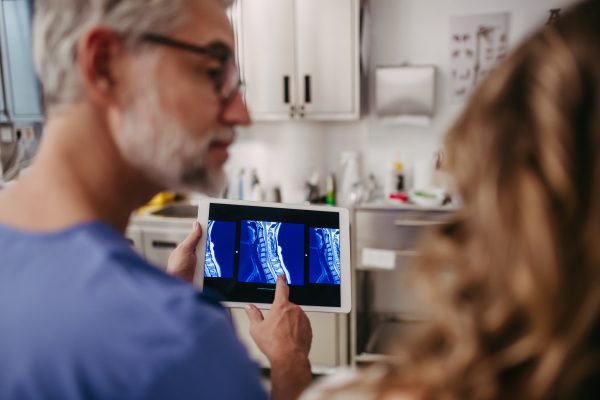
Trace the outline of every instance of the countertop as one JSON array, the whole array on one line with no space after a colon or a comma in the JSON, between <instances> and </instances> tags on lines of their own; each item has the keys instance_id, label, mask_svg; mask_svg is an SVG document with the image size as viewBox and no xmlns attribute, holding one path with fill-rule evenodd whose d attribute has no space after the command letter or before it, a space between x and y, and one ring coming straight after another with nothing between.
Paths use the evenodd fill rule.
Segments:
<instances>
[{"instance_id":1,"label":"countertop","mask_svg":"<svg viewBox=\"0 0 600 400\"><path fill-rule=\"evenodd\" d=\"M189 203L183 202L181 203L174 203L168 204L163 207L153 207L153 208L134 213L131 218L130 223L136 225L154 225L158 224L171 225L190 227L196 219L196 217L188 216L176 216L178 217L155 215L151 213L175 205L191 206L198 207ZM448 212L459 209L451 204L437 207L425 207L408 203L378 202L380 203L362 203L355 207L356 211L421 211Z\"/></svg>"},{"instance_id":2,"label":"countertop","mask_svg":"<svg viewBox=\"0 0 600 400\"><path fill-rule=\"evenodd\" d=\"M362 203L355 207L355 210L387 211L400 210L427 211L434 211L447 212L459 209L459 208L451 204L435 207L426 207L413 204L409 203L393 202L379 202L377 203Z\"/></svg>"}]
</instances>

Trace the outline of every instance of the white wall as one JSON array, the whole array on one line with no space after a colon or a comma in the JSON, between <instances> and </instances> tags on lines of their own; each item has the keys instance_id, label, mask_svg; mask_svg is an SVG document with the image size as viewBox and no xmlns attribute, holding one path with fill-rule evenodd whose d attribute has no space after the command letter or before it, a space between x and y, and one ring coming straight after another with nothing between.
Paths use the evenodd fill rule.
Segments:
<instances>
[{"instance_id":1,"label":"white wall","mask_svg":"<svg viewBox=\"0 0 600 400\"><path fill-rule=\"evenodd\" d=\"M371 52L368 84L363 87L364 94L373 103L373 72L375 67L397 65L407 62L414 65L435 65L438 69L436 95L436 114L430 127L384 126L373 113L366 115L361 121L344 123L293 122L269 123L257 123L250 127L239 129L238 140L231 150L231 157L227 167L228 171L242 167L256 168L263 187L281 186L284 202L302 202L305 180L315 168L321 171L321 187L324 191L324 175L332 170L340 178L339 151L347 150L360 151L363 157L364 174L373 172L381 182L388 163L395 158L396 151L400 151L403 163L407 166L407 179L410 186L410 172L412 163L428 156L439 148L444 134L463 107L462 103L449 103L447 94L449 57L448 42L450 16L454 15L493 12L511 12L509 40L512 46L519 42L525 33L527 11L560 7L573 2L569 0L369 0L372 21Z\"/></svg>"},{"instance_id":2,"label":"white wall","mask_svg":"<svg viewBox=\"0 0 600 400\"><path fill-rule=\"evenodd\" d=\"M237 168L256 168L263 189L280 186L284 202L302 202L304 194L304 183L316 168L321 174L321 191L324 192L325 174L331 170L340 177L339 152L346 150L362 152L368 147L368 120L362 120L357 122L335 123L303 122L271 122L256 123L248 128L240 128L236 142L231 149L231 156L227 168L230 171Z\"/></svg>"}]
</instances>

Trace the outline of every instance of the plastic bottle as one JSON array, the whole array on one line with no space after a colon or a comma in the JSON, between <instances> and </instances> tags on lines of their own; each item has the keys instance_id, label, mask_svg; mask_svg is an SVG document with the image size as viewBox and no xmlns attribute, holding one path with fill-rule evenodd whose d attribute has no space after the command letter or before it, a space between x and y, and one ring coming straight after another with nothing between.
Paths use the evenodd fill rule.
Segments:
<instances>
[{"instance_id":1,"label":"plastic bottle","mask_svg":"<svg viewBox=\"0 0 600 400\"><path fill-rule=\"evenodd\" d=\"M335 174L331 173L327 176L326 185L326 204L331 205L335 205L336 203L335 179L334 175Z\"/></svg>"},{"instance_id":2,"label":"plastic bottle","mask_svg":"<svg viewBox=\"0 0 600 400\"><path fill-rule=\"evenodd\" d=\"M391 195L396 194L397 181L396 172L394 164L391 160L387 163L384 182L384 198L389 199Z\"/></svg>"},{"instance_id":3,"label":"plastic bottle","mask_svg":"<svg viewBox=\"0 0 600 400\"><path fill-rule=\"evenodd\" d=\"M247 201L252 200L252 191L253 183L255 172L249 168L243 170L241 178L241 192L240 199Z\"/></svg>"},{"instance_id":4,"label":"plastic bottle","mask_svg":"<svg viewBox=\"0 0 600 400\"><path fill-rule=\"evenodd\" d=\"M386 172L385 189L385 198L388 199L400 200L403 201L406 197L404 193L405 187L405 183L403 165L400 161L400 156L399 152L397 152L395 161L389 164Z\"/></svg>"},{"instance_id":5,"label":"plastic bottle","mask_svg":"<svg viewBox=\"0 0 600 400\"><path fill-rule=\"evenodd\" d=\"M229 183L227 193L227 198L234 200L239 200L243 199L243 184L242 179L243 173L243 169L235 169L229 178Z\"/></svg>"},{"instance_id":6,"label":"plastic bottle","mask_svg":"<svg viewBox=\"0 0 600 400\"><path fill-rule=\"evenodd\" d=\"M356 195L355 191L360 183L360 177L358 163L359 154L355 152L341 152L341 162L344 166L344 170L340 190L338 201L339 205L345 207L350 208L356 200Z\"/></svg>"},{"instance_id":7,"label":"plastic bottle","mask_svg":"<svg viewBox=\"0 0 600 400\"><path fill-rule=\"evenodd\" d=\"M253 169L252 172L251 183L250 196L250 200L253 201L262 201L263 199L263 193L262 188L259 181L256 169Z\"/></svg>"},{"instance_id":8,"label":"plastic bottle","mask_svg":"<svg viewBox=\"0 0 600 400\"><path fill-rule=\"evenodd\" d=\"M395 186L396 192L400 192L404 191L405 185L403 167L402 163L399 162L399 156L398 156L394 165L395 172L396 178L395 180L396 184Z\"/></svg>"}]
</instances>

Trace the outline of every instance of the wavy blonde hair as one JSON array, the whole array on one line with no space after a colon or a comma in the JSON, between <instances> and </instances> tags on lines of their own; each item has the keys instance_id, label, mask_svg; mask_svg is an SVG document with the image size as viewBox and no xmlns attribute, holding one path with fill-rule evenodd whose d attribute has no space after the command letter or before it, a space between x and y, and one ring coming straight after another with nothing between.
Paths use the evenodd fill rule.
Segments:
<instances>
[{"instance_id":1,"label":"wavy blonde hair","mask_svg":"<svg viewBox=\"0 0 600 400\"><path fill-rule=\"evenodd\" d=\"M409 385L424 388L429 399L578 399L600 397L600 25L600 0L578 4L555 25L547 27L528 40L480 86L446 138L447 168L455 178L465 206L448 225L438 228L422 245L422 255L416 263L419 282L435 302L432 327L409 350L408 360L393 367L380 390Z\"/></svg>"}]
</instances>

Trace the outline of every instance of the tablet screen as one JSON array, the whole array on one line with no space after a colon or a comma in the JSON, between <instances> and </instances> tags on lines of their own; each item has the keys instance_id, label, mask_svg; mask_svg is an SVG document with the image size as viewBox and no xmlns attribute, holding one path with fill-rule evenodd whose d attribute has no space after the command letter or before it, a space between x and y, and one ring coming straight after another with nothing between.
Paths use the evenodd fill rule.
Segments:
<instances>
[{"instance_id":1,"label":"tablet screen","mask_svg":"<svg viewBox=\"0 0 600 400\"><path fill-rule=\"evenodd\" d=\"M204 274L204 285L220 293L226 301L256 303L273 303L275 283L278 276L284 274L290 289L290 301L299 305L330 307L340 307L340 221L338 212L315 211L222 204L211 203L209 209Z\"/></svg>"}]
</instances>

